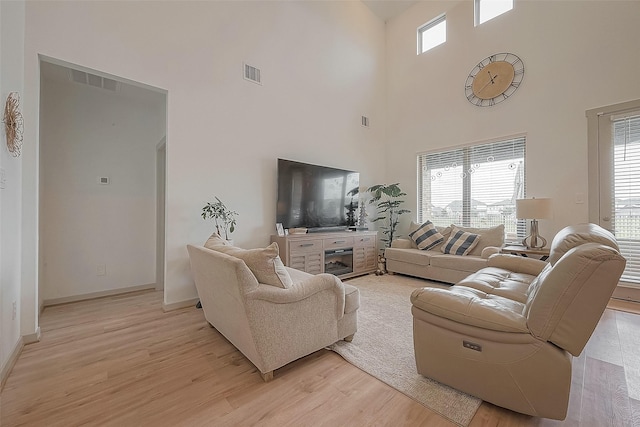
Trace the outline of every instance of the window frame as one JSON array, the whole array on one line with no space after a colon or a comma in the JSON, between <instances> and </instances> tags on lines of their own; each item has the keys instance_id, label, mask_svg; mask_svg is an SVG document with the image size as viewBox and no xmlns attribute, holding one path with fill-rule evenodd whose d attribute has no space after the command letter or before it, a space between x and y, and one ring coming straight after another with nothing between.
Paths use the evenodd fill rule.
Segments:
<instances>
[{"instance_id":1,"label":"window frame","mask_svg":"<svg viewBox=\"0 0 640 427\"><path fill-rule=\"evenodd\" d=\"M446 13L442 13L433 19L422 25L417 29L417 55L423 54L432 49L446 42L447 38L446 21ZM443 41L437 44L432 46L425 50L423 50L423 34L430 30L435 28L444 22L445 28L445 36Z\"/></svg>"}]
</instances>

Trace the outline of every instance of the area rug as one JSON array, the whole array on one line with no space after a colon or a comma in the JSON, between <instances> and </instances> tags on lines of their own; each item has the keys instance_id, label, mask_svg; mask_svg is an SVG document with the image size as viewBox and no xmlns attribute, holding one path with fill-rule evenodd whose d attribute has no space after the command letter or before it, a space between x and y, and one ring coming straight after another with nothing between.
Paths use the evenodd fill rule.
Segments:
<instances>
[{"instance_id":1,"label":"area rug","mask_svg":"<svg viewBox=\"0 0 640 427\"><path fill-rule=\"evenodd\" d=\"M350 280L346 282L359 288L361 300L358 316L358 329L352 342L340 341L329 348L342 356L345 360L408 396L433 411L461 426L468 426L481 403L481 400L419 375L416 369L413 347L412 317L410 295L415 288L426 286L445 287L436 283L397 275L370 275Z\"/></svg>"}]
</instances>

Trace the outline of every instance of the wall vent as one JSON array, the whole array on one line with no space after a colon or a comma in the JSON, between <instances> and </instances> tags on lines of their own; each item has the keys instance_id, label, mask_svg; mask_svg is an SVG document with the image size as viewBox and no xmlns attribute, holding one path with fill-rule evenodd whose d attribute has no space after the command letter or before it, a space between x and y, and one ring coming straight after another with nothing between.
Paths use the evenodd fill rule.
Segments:
<instances>
[{"instance_id":1,"label":"wall vent","mask_svg":"<svg viewBox=\"0 0 640 427\"><path fill-rule=\"evenodd\" d=\"M115 80L103 77L93 74L78 70L71 69L71 80L76 83L85 84L92 86L97 87L115 92L118 87L118 82Z\"/></svg>"},{"instance_id":2,"label":"wall vent","mask_svg":"<svg viewBox=\"0 0 640 427\"><path fill-rule=\"evenodd\" d=\"M369 126L370 121L368 117L364 116L362 116L361 119L361 125L368 128Z\"/></svg>"},{"instance_id":3,"label":"wall vent","mask_svg":"<svg viewBox=\"0 0 640 427\"><path fill-rule=\"evenodd\" d=\"M260 69L245 63L244 66L244 77L245 79L254 83L262 85L261 84L261 74Z\"/></svg>"}]
</instances>

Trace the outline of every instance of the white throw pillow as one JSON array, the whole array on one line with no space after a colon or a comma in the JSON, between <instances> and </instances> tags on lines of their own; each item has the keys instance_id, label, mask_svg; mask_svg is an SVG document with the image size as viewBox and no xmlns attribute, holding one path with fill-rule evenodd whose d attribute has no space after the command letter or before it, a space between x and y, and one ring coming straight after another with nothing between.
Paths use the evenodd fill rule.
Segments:
<instances>
[{"instance_id":1,"label":"white throw pillow","mask_svg":"<svg viewBox=\"0 0 640 427\"><path fill-rule=\"evenodd\" d=\"M226 245L219 245L212 248L211 249L230 255L243 260L247 266L255 276L259 283L261 283L286 289L290 288L294 284L289 274L279 256L279 248L276 242L274 242L266 248L248 249L242 249L234 246Z\"/></svg>"},{"instance_id":2,"label":"white throw pillow","mask_svg":"<svg viewBox=\"0 0 640 427\"><path fill-rule=\"evenodd\" d=\"M214 232L208 239L203 246L209 249L212 249L216 246L232 246L229 242L222 238L218 233Z\"/></svg>"}]
</instances>

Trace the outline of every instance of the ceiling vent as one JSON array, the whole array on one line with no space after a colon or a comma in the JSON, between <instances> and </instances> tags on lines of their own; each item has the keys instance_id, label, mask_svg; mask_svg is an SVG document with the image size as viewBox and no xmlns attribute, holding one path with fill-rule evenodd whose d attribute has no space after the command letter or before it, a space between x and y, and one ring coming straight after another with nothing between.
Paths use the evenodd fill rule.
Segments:
<instances>
[{"instance_id":1,"label":"ceiling vent","mask_svg":"<svg viewBox=\"0 0 640 427\"><path fill-rule=\"evenodd\" d=\"M261 74L260 69L257 68L252 66L245 63L244 66L244 77L245 79L254 83L262 85L261 84Z\"/></svg>"},{"instance_id":2,"label":"ceiling vent","mask_svg":"<svg viewBox=\"0 0 640 427\"><path fill-rule=\"evenodd\" d=\"M118 82L115 80L103 77L93 74L84 72L79 70L71 69L71 80L76 83L85 84L92 86L97 87L115 92L118 87Z\"/></svg>"}]
</instances>

